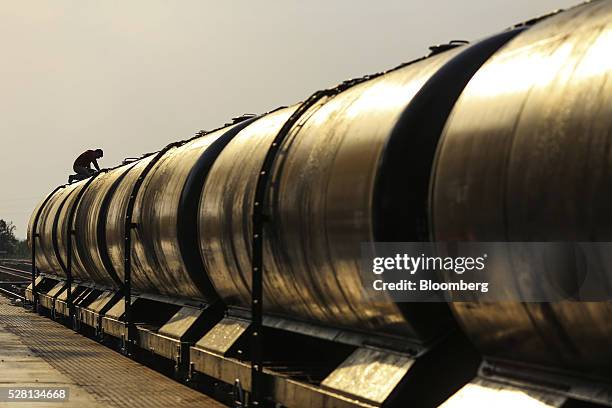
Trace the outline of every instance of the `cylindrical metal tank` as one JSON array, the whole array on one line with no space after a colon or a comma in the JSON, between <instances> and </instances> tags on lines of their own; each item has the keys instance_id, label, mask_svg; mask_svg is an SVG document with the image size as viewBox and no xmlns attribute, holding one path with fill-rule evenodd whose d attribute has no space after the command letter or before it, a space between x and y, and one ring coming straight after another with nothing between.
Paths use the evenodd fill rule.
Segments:
<instances>
[{"instance_id":1,"label":"cylindrical metal tank","mask_svg":"<svg viewBox=\"0 0 612 408\"><path fill-rule=\"evenodd\" d=\"M74 241L75 275L90 276L94 282L104 285L119 287L122 283L113 266L108 255L106 239L106 232L108 205L116 188L122 179L134 164L130 163L99 174L87 188L80 200L75 214L74 225L75 234Z\"/></svg>"},{"instance_id":2,"label":"cylindrical metal tank","mask_svg":"<svg viewBox=\"0 0 612 408\"><path fill-rule=\"evenodd\" d=\"M60 187L58 189L49 193L46 197L39 202L33 210L28 222L26 236L27 243L31 252L34 244L38 247L39 245L39 238L35 236L38 232L38 226L40 225L40 221L41 216L39 214L46 205L51 198L59 191ZM36 258L35 262L38 263L38 258L41 254L36 254ZM36 229L34 224L36 223Z\"/></svg>"},{"instance_id":3,"label":"cylindrical metal tank","mask_svg":"<svg viewBox=\"0 0 612 408\"><path fill-rule=\"evenodd\" d=\"M39 203L31 215L28 225L28 242L30 249L31 249L34 242L36 246L35 260L37 269L44 273L49 273L56 268L52 265L57 264L57 267L60 268L56 258L48 260L43 245L45 244L45 240L42 236L43 225L50 211L51 206L63 187L63 186L56 191L50 194ZM36 216L40 212L36 227L34 227ZM52 240L49 240L50 246L53 247Z\"/></svg>"},{"instance_id":4,"label":"cylindrical metal tank","mask_svg":"<svg viewBox=\"0 0 612 408\"><path fill-rule=\"evenodd\" d=\"M197 203L209 169L221 150L239 131L250 123L250 119L194 139L180 146L171 148L157 161L151 171L146 175L135 202L133 220L137 224L133 238L132 267L132 283L134 290L177 297L195 298L210 301L217 297L204 271L197 243ZM127 203L136 179L152 157L135 166L119 184L109 204L109 218L107 226L107 241L113 262L120 278L123 279L123 233Z\"/></svg>"},{"instance_id":5,"label":"cylindrical metal tank","mask_svg":"<svg viewBox=\"0 0 612 408\"><path fill-rule=\"evenodd\" d=\"M125 276L124 262L125 228L125 224L128 202L134 186L137 180L148 165L154 159L155 155L150 155L131 164L129 169L118 183L109 199L106 216L105 230L106 250L111 263L111 266L118 276L122 283Z\"/></svg>"},{"instance_id":6,"label":"cylindrical metal tank","mask_svg":"<svg viewBox=\"0 0 612 408\"><path fill-rule=\"evenodd\" d=\"M374 205L374 191L389 180L379 178L387 165L397 165L395 157L391 160L386 149L397 137L406 140L401 146L406 157L421 157L414 165L422 173L428 175L438 137L452 105L465 84L482 63L514 34L509 32L469 47L456 48L404 66L350 88L335 96L322 99L305 113L290 131L283 143L272 175L273 187L267 211L271 221L265 233L264 250L264 305L266 312L334 327L343 327L385 335L400 335L424 343L449 327L450 319L445 305L399 305L388 298L372 300L366 296L359 268L361 243L379 239L374 230L374 221L385 226L398 221L386 217L384 205ZM264 157L273 139L295 108L291 107L269 114L244 130L224 149L211 170L200 201L200 240L202 257L215 288L229 305L248 308L250 303L251 265L251 217L255 186ZM392 175L394 189L405 189L419 196L423 210L409 214L406 218L416 218L424 212L427 195L427 181L422 189L413 190L404 181L408 174ZM415 220L410 219L399 239L411 240L417 235L414 229ZM429 117L426 111L438 108L438 114Z\"/></svg>"},{"instance_id":7,"label":"cylindrical metal tank","mask_svg":"<svg viewBox=\"0 0 612 408\"><path fill-rule=\"evenodd\" d=\"M61 264L67 269L68 264L68 236L69 230L74 230L74 223L69 227L69 219L74 207L77 205L80 193L86 187L89 180L84 180L70 185L65 189L70 189L57 213L54 227L55 241L55 245L57 249L57 254ZM71 273L73 279L85 281L96 282L95 275L90 275L84 268L81 263L79 258L75 254L75 238L73 234L71 247L72 254Z\"/></svg>"},{"instance_id":8,"label":"cylindrical metal tank","mask_svg":"<svg viewBox=\"0 0 612 408\"><path fill-rule=\"evenodd\" d=\"M248 218L251 214L257 177L267 148L276 134L298 106L294 106L270 113L256 121L238 134L224 149L210 171L199 204L199 224L200 248L205 269L214 285L217 293L229 304L247 306L250 301L250 284L252 224Z\"/></svg>"},{"instance_id":9,"label":"cylindrical metal tank","mask_svg":"<svg viewBox=\"0 0 612 408\"><path fill-rule=\"evenodd\" d=\"M58 225L59 215L64 208L66 203L83 182L71 184L59 189L47 202L41 211L37 227L37 232L39 236L37 239L36 264L39 271L43 273L53 274L61 276L65 276L65 252L62 253L58 244ZM30 223L32 223L36 213L34 213Z\"/></svg>"},{"instance_id":10,"label":"cylindrical metal tank","mask_svg":"<svg viewBox=\"0 0 612 408\"><path fill-rule=\"evenodd\" d=\"M36 246L35 260L37 269L43 273L56 273L55 270L62 270L53 250L53 244L50 229L48 235L44 233L44 226L50 213L55 213L52 209L53 205L58 205L62 201L57 199L61 193L61 188L50 196L46 203L43 202L39 203L36 209L32 214L29 221L28 234L31 249L33 239ZM33 225L36 215L40 210L40 213L35 230ZM46 257L48 252L51 256L50 258Z\"/></svg>"},{"instance_id":11,"label":"cylindrical metal tank","mask_svg":"<svg viewBox=\"0 0 612 408\"><path fill-rule=\"evenodd\" d=\"M610 159L612 140L612 1L596 1L569 10L541 22L517 37L491 58L472 79L458 101L445 128L437 155L431 192L433 235L438 241L612 241L612 193L612 163ZM486 356L609 376L612 359L609 342L612 337L612 326L609 321L612 305L608 302L509 303L454 303L451 308L465 331ZM496 278L510 286L519 271L507 265L506 269L496 271ZM612 279L609 274L607 280L600 283L612 288ZM554 274L555 270L541 270L543 274Z\"/></svg>"}]
</instances>

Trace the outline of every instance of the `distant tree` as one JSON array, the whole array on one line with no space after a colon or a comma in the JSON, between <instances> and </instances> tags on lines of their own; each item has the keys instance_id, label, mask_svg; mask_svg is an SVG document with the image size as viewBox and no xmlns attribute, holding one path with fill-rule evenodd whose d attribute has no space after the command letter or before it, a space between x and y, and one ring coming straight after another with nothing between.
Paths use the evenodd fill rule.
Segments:
<instances>
[{"instance_id":1,"label":"distant tree","mask_svg":"<svg viewBox=\"0 0 612 408\"><path fill-rule=\"evenodd\" d=\"M15 258L22 259L28 259L30 256L30 249L27 240L18 240L15 246L14 253Z\"/></svg>"},{"instance_id":2,"label":"distant tree","mask_svg":"<svg viewBox=\"0 0 612 408\"><path fill-rule=\"evenodd\" d=\"M12 222L8 222L0 218L0 256L7 255L14 255L15 253L18 242L14 234L15 228L16 228Z\"/></svg>"}]
</instances>

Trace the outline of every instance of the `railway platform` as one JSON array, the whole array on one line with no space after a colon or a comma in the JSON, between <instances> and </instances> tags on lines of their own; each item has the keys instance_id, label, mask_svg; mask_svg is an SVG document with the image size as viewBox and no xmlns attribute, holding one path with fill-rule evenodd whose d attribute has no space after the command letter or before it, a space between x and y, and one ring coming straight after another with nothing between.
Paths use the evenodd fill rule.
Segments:
<instances>
[{"instance_id":1,"label":"railway platform","mask_svg":"<svg viewBox=\"0 0 612 408\"><path fill-rule=\"evenodd\" d=\"M171 379L59 324L11 303L10 299L0 296L0 388L8 389L59 388L68 389L67 400L61 403L49 401L34 402L30 401L12 402L0 401L0 407L103 407L218 407L225 406L205 395Z\"/></svg>"}]
</instances>

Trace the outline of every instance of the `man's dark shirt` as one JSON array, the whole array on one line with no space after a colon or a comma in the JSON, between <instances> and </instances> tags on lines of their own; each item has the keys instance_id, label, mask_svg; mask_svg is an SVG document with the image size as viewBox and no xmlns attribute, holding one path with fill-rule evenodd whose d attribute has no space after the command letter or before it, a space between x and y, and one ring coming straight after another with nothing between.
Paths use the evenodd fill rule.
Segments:
<instances>
[{"instance_id":1,"label":"man's dark shirt","mask_svg":"<svg viewBox=\"0 0 612 408\"><path fill-rule=\"evenodd\" d=\"M88 150L78 156L74 163L74 166L83 167L90 167L90 164L93 163L95 168L99 169L97 162L96 152L93 150Z\"/></svg>"}]
</instances>

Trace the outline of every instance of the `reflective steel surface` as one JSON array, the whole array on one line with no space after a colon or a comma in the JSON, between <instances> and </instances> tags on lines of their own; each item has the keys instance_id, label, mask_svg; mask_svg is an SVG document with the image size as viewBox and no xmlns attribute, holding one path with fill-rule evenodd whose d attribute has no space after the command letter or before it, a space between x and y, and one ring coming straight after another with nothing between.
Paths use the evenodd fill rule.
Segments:
<instances>
[{"instance_id":1,"label":"reflective steel surface","mask_svg":"<svg viewBox=\"0 0 612 408\"><path fill-rule=\"evenodd\" d=\"M438 407L441 408L465 408L496 407L503 408L507 407L536 408L558 408L566 406L567 398L562 396L549 393L535 389L524 389L508 385L496 383L478 378L466 385L454 395Z\"/></svg>"},{"instance_id":2,"label":"reflective steel surface","mask_svg":"<svg viewBox=\"0 0 612 408\"><path fill-rule=\"evenodd\" d=\"M73 208L77 203L79 193L85 186L88 180L84 180L70 185L65 189L72 192L67 192L66 197L61 207L57 213L56 224L54 228L56 236L56 245L60 262L66 267L68 266L67 262L68 252L68 244L69 218ZM78 256L76 256L74 236L73 235L72 246L72 263L71 270L73 279L89 281L95 281L95 277L86 272L83 267ZM74 230L74 221L69 229Z\"/></svg>"},{"instance_id":3,"label":"reflective steel surface","mask_svg":"<svg viewBox=\"0 0 612 408\"><path fill-rule=\"evenodd\" d=\"M37 248L36 257L37 267L41 272L65 276L64 270L66 266L66 252L61 250L66 246L60 246L60 240L66 235L64 231L60 231L58 226L62 225L59 217L70 198L74 196L75 192L84 182L78 182L67 186L59 190L50 199L41 211L37 229L40 236L37 242Z\"/></svg>"},{"instance_id":4,"label":"reflective steel surface","mask_svg":"<svg viewBox=\"0 0 612 408\"><path fill-rule=\"evenodd\" d=\"M49 199L45 204L44 199L36 206L29 220L27 236L30 250L35 242L36 247L35 260L37 269L44 273L49 273L54 270L54 261L58 268L60 268L56 258L48 260L43 249L44 241L47 241L41 236L35 237L36 234L40 234L44 227L42 227L44 220L50 211L52 200L56 199L61 190L61 189L48 195ZM34 230L34 224L36 216L40 210L40 215L37 223L36 230ZM48 241L51 245L52 248L52 241Z\"/></svg>"},{"instance_id":5,"label":"reflective steel surface","mask_svg":"<svg viewBox=\"0 0 612 408\"><path fill-rule=\"evenodd\" d=\"M438 154L431 200L434 237L439 240L523 241L612 241L610 134L612 126L612 2L602 1L584 5L545 20L517 37L485 64L472 80L457 103L446 127ZM561 303L491 304L457 303L451 305L457 318L471 338L485 355L608 376L612 358L609 343L612 333L609 316L612 312L611 303L565 302ZM512 286L517 272L510 268L497 271L500 279ZM612 286L610 277L601 284Z\"/></svg>"},{"instance_id":6,"label":"reflective steel surface","mask_svg":"<svg viewBox=\"0 0 612 408\"><path fill-rule=\"evenodd\" d=\"M251 241L252 227L250 218L252 209L257 178L268 147L282 126L297 106L276 111L257 120L243 130L226 146L213 165L208 175L199 204L199 234L200 250L206 271L219 295L226 303L245 307L250 304L251 264ZM270 301L275 301L273 296Z\"/></svg>"},{"instance_id":7,"label":"reflective steel surface","mask_svg":"<svg viewBox=\"0 0 612 408\"><path fill-rule=\"evenodd\" d=\"M199 256L195 220L197 213L196 204L208 170L221 150L239 129L247 124L243 123L213 132L171 149L163 155L146 176L137 198L134 209L133 221L138 224L133 237L132 278L135 290L158 293L171 296L186 297L211 300L216 296L208 279L202 268ZM193 252L198 262L195 266L188 263L189 250ZM188 226L181 225L181 219L184 215L189 219L185 220L192 226L192 234ZM188 209L193 204L193 215ZM191 195L187 189L196 190ZM186 242L181 247L181 239ZM191 174L195 174L194 178L190 179Z\"/></svg>"},{"instance_id":8,"label":"reflective steel surface","mask_svg":"<svg viewBox=\"0 0 612 408\"><path fill-rule=\"evenodd\" d=\"M335 326L377 331L388 334L408 335L417 340L424 340L432 333L419 333L404 317L399 307L387 298L375 300L364 297L359 267L360 243L373 240L372 225L372 198L374 183L383 149L400 115L426 81L446 62L460 52L456 49L415 63L353 87L332 98L321 101L300 119L282 145L280 156L273 174L274 192L268 210L273 221L265 236L264 306L268 312ZM242 131L223 151L211 170L201 201L200 225L201 249L206 268L219 294L230 304L246 307L250 301L250 247L251 211L258 171L271 141L295 107L281 110L264 117Z\"/></svg>"},{"instance_id":9,"label":"reflective steel surface","mask_svg":"<svg viewBox=\"0 0 612 408\"><path fill-rule=\"evenodd\" d=\"M122 282L125 276L124 269L125 220L127 211L128 202L135 183L142 172L154 156L149 156L130 164L129 170L118 184L109 201L105 228L106 248L112 267ZM139 276L133 273L132 280L132 285L136 289Z\"/></svg>"},{"instance_id":10,"label":"reflective steel surface","mask_svg":"<svg viewBox=\"0 0 612 408\"><path fill-rule=\"evenodd\" d=\"M208 145L213 142L217 135L206 136L170 150L161 158L145 179L135 205L133 219L138 224L133 239L132 273L134 289L188 297L205 297L189 276L181 256L177 235L177 219L181 192L190 170Z\"/></svg>"},{"instance_id":11,"label":"reflective steel surface","mask_svg":"<svg viewBox=\"0 0 612 408\"><path fill-rule=\"evenodd\" d=\"M485 63L471 79L455 105L455 96L441 92L439 84L465 74L457 60L475 58L472 69L491 54L472 55L475 46L455 48L390 71L318 102L301 117L281 145L266 210L270 218L265 234L265 313L301 322L391 336L425 343L447 327L441 306L396 304L388 297L365 297L359 268L360 244L378 239L377 221L393 238L419 237L421 227L436 240L527 241L611 241L612 194L607 193L612 172L608 140L612 126L612 2L597 0L541 21L513 39ZM137 291L204 300L220 296L229 306L250 308L252 217L254 190L264 157L274 137L298 106L283 108L248 123L231 126L190 141L165 153L146 177L135 202L132 286ZM609 303L508 304L455 303L451 306L458 321L485 356L609 376L612 355L607 344L612 332L607 316L612 310ZM150 156L100 176L86 190L75 217L74 278L118 286L123 279L126 208L134 185L154 156ZM423 142L436 146L437 138L421 140L431 117L415 115L406 121L406 112L423 113L432 101L455 106L447 123L445 113L435 118L444 129L432 172L429 218L410 232L393 218L403 207L384 204L377 188L386 183L388 191L405 189L412 177L429 176L430 156L416 164L422 172L415 176L389 164L390 151L411 161ZM41 210L36 260L40 271L62 275L67 257L68 216L85 181L61 188ZM500 270L501 281L513 285L513 269ZM407 220L421 200L413 207L406 207Z\"/></svg>"},{"instance_id":12,"label":"reflective steel surface","mask_svg":"<svg viewBox=\"0 0 612 408\"><path fill-rule=\"evenodd\" d=\"M133 165L124 165L108 172L99 174L87 188L81 198L75 214L74 225L75 232L74 243L74 255L78 260L75 264L75 274L90 276L93 281L110 286L118 287L122 284L110 261L106 247L106 240L105 229L107 222L108 205L117 186L121 179Z\"/></svg>"},{"instance_id":13,"label":"reflective steel surface","mask_svg":"<svg viewBox=\"0 0 612 408\"><path fill-rule=\"evenodd\" d=\"M415 360L405 355L390 353L372 348L358 348L339 366L329 375L324 379L321 385L328 388L355 395L377 404L381 404L386 400L393 390L410 369Z\"/></svg>"}]
</instances>

